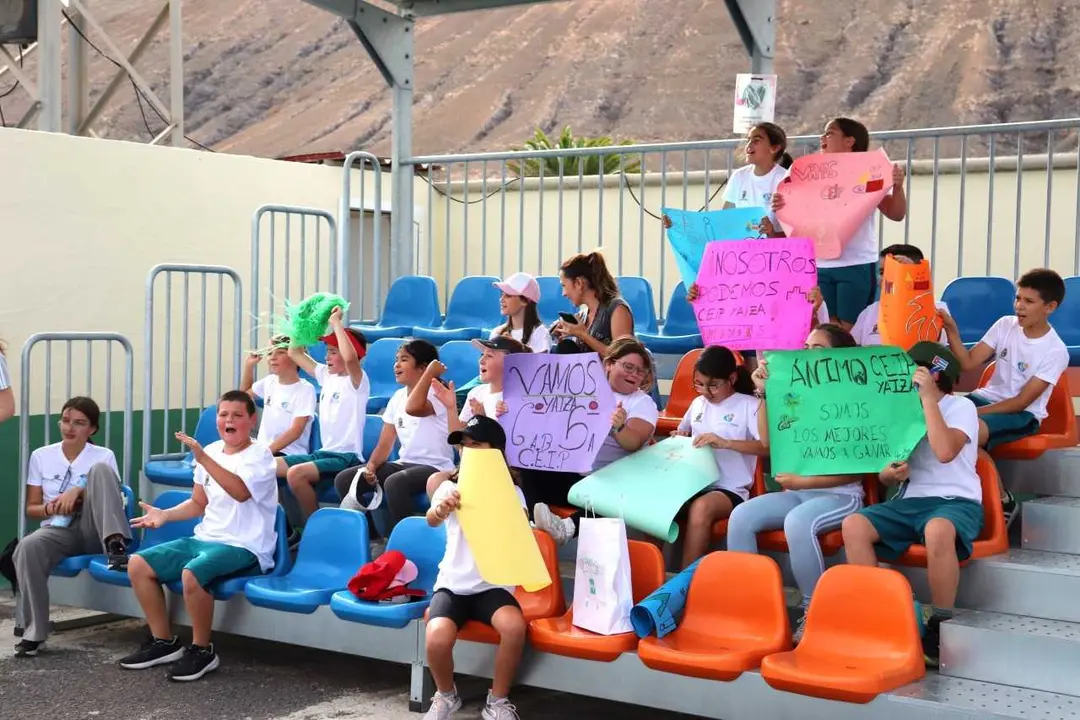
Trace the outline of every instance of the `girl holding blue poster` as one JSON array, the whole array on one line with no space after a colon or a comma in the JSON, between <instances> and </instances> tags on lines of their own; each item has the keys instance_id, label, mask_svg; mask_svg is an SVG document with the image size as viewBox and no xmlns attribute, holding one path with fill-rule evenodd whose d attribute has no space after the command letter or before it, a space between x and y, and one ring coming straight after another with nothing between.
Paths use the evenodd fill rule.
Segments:
<instances>
[{"instance_id":1,"label":"girl holding blue poster","mask_svg":"<svg viewBox=\"0 0 1080 720\"><path fill-rule=\"evenodd\" d=\"M787 136L782 127L770 122L764 122L753 126L747 134L744 151L747 164L731 173L724 191L724 209L750 207L769 208L779 183L783 180L792 161L787 152ZM780 225L772 213L760 220L760 231L767 236L773 236Z\"/></svg>"},{"instance_id":2,"label":"girl holding blue poster","mask_svg":"<svg viewBox=\"0 0 1080 720\"><path fill-rule=\"evenodd\" d=\"M685 529L681 565L684 569L707 552L712 539L712 528L716 522L728 518L735 508L748 499L759 457L767 452L761 440L762 401L754 395L754 384L746 367L737 363L735 354L724 346L710 346L704 350L695 364L693 385L698 395L690 405L675 434L693 437L693 447L713 447L721 478L688 500L679 514Z\"/></svg>"}]
</instances>

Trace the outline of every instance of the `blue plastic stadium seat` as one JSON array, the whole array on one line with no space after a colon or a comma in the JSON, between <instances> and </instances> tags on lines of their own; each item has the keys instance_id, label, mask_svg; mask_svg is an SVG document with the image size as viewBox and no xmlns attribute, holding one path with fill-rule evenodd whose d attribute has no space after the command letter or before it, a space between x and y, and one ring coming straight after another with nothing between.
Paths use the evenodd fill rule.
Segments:
<instances>
[{"instance_id":1,"label":"blue plastic stadium seat","mask_svg":"<svg viewBox=\"0 0 1080 720\"><path fill-rule=\"evenodd\" d=\"M425 276L403 276L394 281L389 290L384 307L383 315L376 325L351 325L363 333L369 342L385 338L402 338L411 334L413 327L433 327L439 325L441 318L440 304L436 282L433 278Z\"/></svg>"},{"instance_id":2,"label":"blue plastic stadium seat","mask_svg":"<svg viewBox=\"0 0 1080 720\"><path fill-rule=\"evenodd\" d=\"M697 325L693 309L686 299L686 289L683 282L679 282L672 293L667 310L667 317L658 334L637 332L638 339L642 342L654 353L682 355L694 349L703 347L703 341Z\"/></svg>"},{"instance_id":3,"label":"blue plastic stadium seat","mask_svg":"<svg viewBox=\"0 0 1080 720\"><path fill-rule=\"evenodd\" d=\"M422 617L429 604L439 565L445 552L446 535L444 526L431 528L423 517L410 517L400 521L391 533L386 549L399 551L417 566L418 578L408 586L426 591L427 595L409 602L383 603L361 600L346 589L333 594L330 603L331 612L343 619L364 624L394 628L401 628Z\"/></svg>"},{"instance_id":4,"label":"blue plastic stadium seat","mask_svg":"<svg viewBox=\"0 0 1080 720\"><path fill-rule=\"evenodd\" d=\"M327 347L324 343L320 342L307 348L308 355L319 364L326 364ZM301 379L308 381L314 386L317 397L321 391L321 387L315 377L302 369L300 369L298 373Z\"/></svg>"},{"instance_id":5,"label":"blue plastic stadium seat","mask_svg":"<svg viewBox=\"0 0 1080 720\"><path fill-rule=\"evenodd\" d=\"M947 305L958 327L962 342L969 345L979 342L990 327L1001 317L1014 314L1015 285L1009 280L1002 277L962 277L952 280L945 288L940 299Z\"/></svg>"},{"instance_id":6,"label":"blue plastic stadium seat","mask_svg":"<svg viewBox=\"0 0 1080 720\"><path fill-rule=\"evenodd\" d=\"M370 385L370 394L367 409L368 413L380 412L386 405L393 394L402 387L396 382L393 372L394 360L399 348L404 343L403 339L388 338L378 340L369 345L367 355L364 360L364 369L368 376Z\"/></svg>"},{"instance_id":7,"label":"blue plastic stadium seat","mask_svg":"<svg viewBox=\"0 0 1080 720\"><path fill-rule=\"evenodd\" d=\"M651 284L646 278L635 276L621 276L616 278L621 296L629 305L633 315L635 335L640 335L644 333L657 334L658 328Z\"/></svg>"},{"instance_id":8,"label":"blue plastic stadium seat","mask_svg":"<svg viewBox=\"0 0 1080 720\"><path fill-rule=\"evenodd\" d=\"M312 515L305 526L295 563L290 571L283 576L255 578L249 581L244 591L249 602L255 605L283 611L307 614L313 613L319 606L327 604L334 593L345 589L350 578L370 560L369 535L366 515L355 511L324 507Z\"/></svg>"},{"instance_id":9,"label":"blue plastic stadium seat","mask_svg":"<svg viewBox=\"0 0 1080 720\"><path fill-rule=\"evenodd\" d=\"M448 381L453 381L458 389L478 376L479 371L478 364L482 352L473 345L471 341L449 341L439 349L439 359L447 367L447 372L443 377Z\"/></svg>"},{"instance_id":10,"label":"blue plastic stadium seat","mask_svg":"<svg viewBox=\"0 0 1080 720\"><path fill-rule=\"evenodd\" d=\"M1070 360L1070 366L1080 366L1080 277L1074 276L1065 279L1066 292L1064 301L1050 318L1051 323L1068 348Z\"/></svg>"},{"instance_id":11,"label":"blue plastic stadium seat","mask_svg":"<svg viewBox=\"0 0 1080 720\"><path fill-rule=\"evenodd\" d=\"M288 546L287 528L285 512L282 507L278 504L275 521L276 539L274 555L275 566L267 573L258 575L233 576L216 580L210 583L208 590L215 600L227 600L237 593L243 593L248 582L257 578L279 577L287 574L291 567L291 557ZM170 591L179 595L183 594L182 580L177 580L166 584ZM197 518L195 524L199 523Z\"/></svg>"},{"instance_id":12,"label":"blue plastic stadium seat","mask_svg":"<svg viewBox=\"0 0 1080 720\"><path fill-rule=\"evenodd\" d=\"M461 279L454 289L449 302L445 321L440 326L430 326L418 325L413 327L413 335L437 345L453 340L468 340L481 337L504 321L499 311L501 292L494 285L498 278L487 276L468 276Z\"/></svg>"},{"instance_id":13,"label":"blue plastic stadium seat","mask_svg":"<svg viewBox=\"0 0 1080 720\"><path fill-rule=\"evenodd\" d=\"M191 453L187 453L182 459L174 460L153 460L145 464L143 472L146 478L156 484L190 488L193 484L193 473L194 463ZM200 415L193 436L201 445L205 446L219 439L216 424L217 407L214 405L206 408Z\"/></svg>"},{"instance_id":14,"label":"blue plastic stadium seat","mask_svg":"<svg viewBox=\"0 0 1080 720\"><path fill-rule=\"evenodd\" d=\"M154 546L180 538L192 536L197 519L170 522L159 529L147 529L143 533L140 549L144 550ZM131 587L127 573L108 570L106 557L102 555L94 558L88 566L89 573L97 581L114 585ZM191 498L191 492L176 490L171 490L163 493L156 498L153 504L156 508L167 509L176 506Z\"/></svg>"},{"instance_id":15,"label":"blue plastic stadium seat","mask_svg":"<svg viewBox=\"0 0 1080 720\"><path fill-rule=\"evenodd\" d=\"M87 555L70 556L63 559L52 571L51 575L63 577L73 577L83 570L88 569L91 562L97 558L105 558L100 554L89 554ZM133 516L133 510L136 504L133 491L126 485L122 485L121 489L125 502L125 514L129 521ZM139 544L139 538L137 533L133 533L132 541L128 546L129 553L137 552Z\"/></svg>"},{"instance_id":16,"label":"blue plastic stadium seat","mask_svg":"<svg viewBox=\"0 0 1080 720\"><path fill-rule=\"evenodd\" d=\"M536 278L540 289L541 296L538 306L538 313L542 322L548 326L557 321L559 312L576 313L578 309L562 294L562 288L559 276L542 276Z\"/></svg>"}]
</instances>

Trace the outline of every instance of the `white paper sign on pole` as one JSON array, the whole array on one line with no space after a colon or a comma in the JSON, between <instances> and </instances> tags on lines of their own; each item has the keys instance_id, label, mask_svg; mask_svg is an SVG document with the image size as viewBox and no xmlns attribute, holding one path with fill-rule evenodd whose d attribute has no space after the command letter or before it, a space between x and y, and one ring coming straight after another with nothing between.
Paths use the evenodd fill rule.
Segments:
<instances>
[{"instance_id":1,"label":"white paper sign on pole","mask_svg":"<svg viewBox=\"0 0 1080 720\"><path fill-rule=\"evenodd\" d=\"M777 79L776 75L737 74L734 97L733 133L746 134L752 126L759 122L774 122Z\"/></svg>"}]
</instances>

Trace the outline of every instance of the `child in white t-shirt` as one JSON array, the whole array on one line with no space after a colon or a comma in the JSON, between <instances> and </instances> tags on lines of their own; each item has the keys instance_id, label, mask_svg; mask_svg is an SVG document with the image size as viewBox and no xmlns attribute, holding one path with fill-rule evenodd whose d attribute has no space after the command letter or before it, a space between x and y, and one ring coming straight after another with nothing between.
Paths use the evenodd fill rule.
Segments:
<instances>
[{"instance_id":1,"label":"child in white t-shirt","mask_svg":"<svg viewBox=\"0 0 1080 720\"><path fill-rule=\"evenodd\" d=\"M495 419L506 413L506 407L503 401L503 364L507 355L530 352L529 348L508 335L496 335L490 340L473 339L472 344L482 352L479 361L479 378L482 383L469 391L464 405L458 414L456 403L456 395L450 391L448 387L437 383L432 386L450 412L450 431L458 430L474 416L482 415Z\"/></svg>"},{"instance_id":2,"label":"child in white t-shirt","mask_svg":"<svg viewBox=\"0 0 1080 720\"><path fill-rule=\"evenodd\" d=\"M277 486L274 457L267 446L250 438L256 422L256 407L251 397L240 390L226 392L218 402L217 429L221 439L204 448L181 431L175 435L193 454L196 463L192 498L165 511L140 502L144 515L132 521L133 528L159 528L169 522L203 517L192 536L156 545L133 555L128 564L128 576L148 623L151 639L137 651L119 662L125 669L143 669L174 662L168 676L175 681L194 681L217 668L220 662L210 641L215 600L207 588L218 578L245 573L266 572L273 568L276 539ZM185 607L192 622L192 644L185 650L171 629L161 584L182 580Z\"/></svg>"},{"instance_id":3,"label":"child in white t-shirt","mask_svg":"<svg viewBox=\"0 0 1080 720\"><path fill-rule=\"evenodd\" d=\"M952 617L959 578L959 563L969 556L984 523L981 482L977 472L979 422L975 406L969 399L950 394L961 373L959 360L945 347L931 342L919 342L908 353L917 366L912 379L918 390L928 430L907 461L893 464L881 471L880 480L887 485L901 485L895 497L883 503L869 506L843 520L843 535L848 563L875 566L879 561L894 562L914 543L925 543L933 611L922 639L928 665L937 666L940 623Z\"/></svg>"},{"instance_id":4,"label":"child in white t-shirt","mask_svg":"<svg viewBox=\"0 0 1080 720\"><path fill-rule=\"evenodd\" d=\"M617 404L612 417L612 429L601 446L592 466L594 472L644 447L652 438L660 411L649 393L655 376L651 356L643 345L633 337L622 337L612 343L604 359L605 371ZM567 505L570 488L583 477L577 473L522 470L520 480L527 500L533 507L533 518L537 528L547 531L560 546L576 536L582 512L577 512L566 518L557 517L551 510L550 505Z\"/></svg>"},{"instance_id":5,"label":"child in white t-shirt","mask_svg":"<svg viewBox=\"0 0 1080 720\"><path fill-rule=\"evenodd\" d=\"M687 567L707 552L712 538L712 528L716 522L728 518L736 507L748 499L758 460L767 451L760 440L759 419L760 399L754 396L754 385L745 366L737 364L735 354L725 346L710 346L702 352L695 364L693 385L698 397L693 400L679 425L676 434L692 437L694 447L712 446L720 473L720 479L691 498L680 511L680 518L685 525L681 567Z\"/></svg>"},{"instance_id":6,"label":"child in white t-shirt","mask_svg":"<svg viewBox=\"0 0 1080 720\"><path fill-rule=\"evenodd\" d=\"M393 394L383 414L383 427L376 447L365 466L347 469L337 475L335 485L345 502L360 501L360 496L377 483L385 493L382 504L374 508L373 522L383 537L388 537L399 520L417 513L416 497L425 491L427 479L437 471L450 469L454 467L453 449L445 442L448 431L448 409L431 386L445 369L438 361L438 350L425 340L412 340L401 345L395 357L394 370L395 380L404 386ZM396 440L400 442L399 459L393 463L387 461Z\"/></svg>"},{"instance_id":7,"label":"child in white t-shirt","mask_svg":"<svg viewBox=\"0 0 1080 720\"><path fill-rule=\"evenodd\" d=\"M507 318L507 322L492 330L489 339L493 340L501 336L510 337L528 347L532 352L545 353L551 349L551 337L547 328L541 323L537 307L540 297L539 285L534 277L528 274L518 272L501 281L493 284L502 292L500 299L500 313Z\"/></svg>"},{"instance_id":8,"label":"child in white t-shirt","mask_svg":"<svg viewBox=\"0 0 1080 720\"><path fill-rule=\"evenodd\" d=\"M762 122L751 127L745 140L744 153L747 164L733 171L728 179L724 192L724 209L760 207L769 211L760 221L760 231L767 236L774 236L780 225L771 209L772 197L777 187L786 175L792 161L786 151L788 138L782 127L770 122Z\"/></svg>"},{"instance_id":9,"label":"child in white t-shirt","mask_svg":"<svg viewBox=\"0 0 1080 720\"><path fill-rule=\"evenodd\" d=\"M881 337L879 329L880 301L874 301L860 313L851 330L852 335L860 346L874 346L881 345ZM879 285L884 273L884 266L886 258L891 257L898 262L905 264L917 264L922 262L924 258L922 251L913 245L901 244L895 244L882 249L879 255L878 273ZM947 344L947 336L943 327L939 341L943 344ZM936 302L938 310L947 313L947 306L941 302Z\"/></svg>"},{"instance_id":10,"label":"child in white t-shirt","mask_svg":"<svg viewBox=\"0 0 1080 720\"><path fill-rule=\"evenodd\" d=\"M321 388L319 407L321 449L313 453L285 456L277 461L278 476L286 478L302 514L297 520L290 517L296 535L290 539L290 545L296 545L303 524L318 508L317 484L333 482L339 472L363 462L363 437L371 383L360 365L367 348L366 339L358 330L344 327L341 309L337 307L331 314L329 321L333 332L321 339L327 345L326 364L317 363L301 348L291 348L288 353L298 367L316 378Z\"/></svg>"},{"instance_id":11,"label":"child in white t-shirt","mask_svg":"<svg viewBox=\"0 0 1080 720\"><path fill-rule=\"evenodd\" d=\"M270 339L271 349L266 352L253 352L246 357L240 389L257 399L262 398L264 403L257 439L267 445L275 455L300 455L309 453L311 427L316 408L316 395L314 386L309 382L300 378L297 365L288 355L289 337L277 336ZM254 382L254 369L264 354L268 361L269 374Z\"/></svg>"},{"instance_id":12,"label":"child in white t-shirt","mask_svg":"<svg viewBox=\"0 0 1080 720\"><path fill-rule=\"evenodd\" d=\"M472 620L491 626L498 632L500 639L496 652L492 686L488 694L482 716L485 720L516 720L517 716L508 696L526 638L526 624L512 587L492 585L484 581L455 514L461 499L456 487L457 469L433 474L426 484L432 502L426 516L432 528L445 523L447 540L445 553L439 567L425 630L427 659L437 690L427 717L443 719L451 717L462 706L454 681L453 649L458 632L467 621ZM452 433L446 439L447 446L460 445L465 448L505 450L506 439L504 430L494 419L479 415L470 420L463 429ZM525 513L525 498L520 489L515 488Z\"/></svg>"}]
</instances>

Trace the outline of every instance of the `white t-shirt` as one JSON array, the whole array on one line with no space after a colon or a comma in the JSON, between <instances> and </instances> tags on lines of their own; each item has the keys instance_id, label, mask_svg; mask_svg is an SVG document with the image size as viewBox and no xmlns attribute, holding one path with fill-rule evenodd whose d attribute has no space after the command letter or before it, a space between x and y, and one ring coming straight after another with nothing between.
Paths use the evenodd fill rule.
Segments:
<instances>
[{"instance_id":1,"label":"white t-shirt","mask_svg":"<svg viewBox=\"0 0 1080 720\"><path fill-rule=\"evenodd\" d=\"M6 362L5 356L0 352L0 391L11 388L11 381Z\"/></svg>"},{"instance_id":2,"label":"white t-shirt","mask_svg":"<svg viewBox=\"0 0 1080 720\"><path fill-rule=\"evenodd\" d=\"M976 390L976 394L992 402L997 402L1018 396L1025 384L1034 376L1051 384L1043 392L1027 409L1041 422L1047 415L1047 403L1053 388L1068 365L1069 359L1067 347L1052 327L1046 335L1036 339L1028 338L1019 325L1016 316L1004 316L994 323L981 340L996 352L995 369L987 386Z\"/></svg>"},{"instance_id":3,"label":"white t-shirt","mask_svg":"<svg viewBox=\"0 0 1080 720\"><path fill-rule=\"evenodd\" d=\"M485 383L472 388L467 395L466 401L459 414L459 418L462 423L468 423L474 415L469 401L475 400L483 405L485 416L492 419L497 419L496 406L503 398L503 392L492 392L490 383Z\"/></svg>"},{"instance_id":4,"label":"white t-shirt","mask_svg":"<svg viewBox=\"0 0 1080 720\"><path fill-rule=\"evenodd\" d=\"M880 301L875 301L861 312L851 330L851 334L860 346L877 346L882 344L878 325L880 313ZM947 335L943 329L938 342L948 347ZM939 301L934 304L938 309L947 313L948 309L945 303Z\"/></svg>"},{"instance_id":5,"label":"white t-shirt","mask_svg":"<svg viewBox=\"0 0 1080 720\"><path fill-rule=\"evenodd\" d=\"M817 263L818 268L834 268L876 263L879 259L878 239L877 235L878 213L876 208L857 229L847 244L843 246L841 254L838 258L832 259L818 258ZM891 181L885 196L890 196L894 190Z\"/></svg>"},{"instance_id":6,"label":"white t-shirt","mask_svg":"<svg viewBox=\"0 0 1080 720\"><path fill-rule=\"evenodd\" d=\"M454 468L453 449L446 441L449 433L446 407L436 398L434 391L429 389L428 399L435 411L434 415L423 417L417 417L407 414L405 409L409 392L404 386L393 394L382 416L384 423L394 426L400 443L399 462L412 463L431 466L439 470L450 470Z\"/></svg>"},{"instance_id":7,"label":"white t-shirt","mask_svg":"<svg viewBox=\"0 0 1080 720\"><path fill-rule=\"evenodd\" d=\"M354 387L350 375L331 375L326 364L316 364L315 377L321 388L319 404L320 431L323 450L328 451L354 453L363 462L363 437L368 401L370 394L370 381L365 371L359 387Z\"/></svg>"},{"instance_id":8,"label":"white t-shirt","mask_svg":"<svg viewBox=\"0 0 1080 720\"><path fill-rule=\"evenodd\" d=\"M756 175L754 165L745 165L732 172L726 185L723 198L725 202L731 203L737 208L760 207L764 208L775 227L779 228L779 224L771 208L772 197L781 181L787 176L788 170L777 163L770 172L762 176Z\"/></svg>"},{"instance_id":9,"label":"white t-shirt","mask_svg":"<svg viewBox=\"0 0 1080 720\"><path fill-rule=\"evenodd\" d=\"M511 586L498 586L485 582L482 578L466 538L457 519L456 512L452 512L444 523L446 531L446 547L444 556L439 565L439 570L434 586L434 590L445 589L457 595L472 595L500 587L512 593L515 588ZM452 490L456 489L456 483L448 481L439 486L432 497L431 504L435 506L446 498ZM522 508L526 508L526 500L520 488L515 489Z\"/></svg>"},{"instance_id":10,"label":"white t-shirt","mask_svg":"<svg viewBox=\"0 0 1080 720\"><path fill-rule=\"evenodd\" d=\"M60 496L64 490L77 486L85 487L87 475L91 467L99 463L106 463L119 477L119 472L113 450L88 443L72 463L68 461L62 450L62 442L57 442L34 450L31 454L28 465L27 486L41 486L44 504L51 502ZM50 517L42 521L41 527L51 526L56 518ZM67 478L67 488L63 487Z\"/></svg>"},{"instance_id":11,"label":"white t-shirt","mask_svg":"<svg viewBox=\"0 0 1080 720\"><path fill-rule=\"evenodd\" d=\"M916 447L909 459L909 479L897 495L905 498L928 497L962 498L982 502L981 482L976 471L978 444L979 420L975 405L965 397L946 394L938 403L947 428L960 430L968 437L968 441L958 455L949 463L942 464L934 454L928 440L925 436Z\"/></svg>"},{"instance_id":12,"label":"white t-shirt","mask_svg":"<svg viewBox=\"0 0 1080 720\"><path fill-rule=\"evenodd\" d=\"M613 393L617 404L621 402L627 414L627 422L635 418L643 420L655 429L659 413L655 403L650 395L640 390L636 390L633 394ZM620 445L610 432L605 438L592 467L593 472L598 470L617 460L631 454Z\"/></svg>"},{"instance_id":13,"label":"white t-shirt","mask_svg":"<svg viewBox=\"0 0 1080 720\"><path fill-rule=\"evenodd\" d=\"M269 445L276 439L289 430L296 418L309 418L300 436L280 451L285 455L306 454L310 451L311 418L316 412L316 396L314 386L309 382L302 379L292 384L282 384L277 375L270 374L255 382L252 388L253 393L264 400L264 405L257 438L261 442Z\"/></svg>"},{"instance_id":14,"label":"white t-shirt","mask_svg":"<svg viewBox=\"0 0 1080 720\"><path fill-rule=\"evenodd\" d=\"M252 497L243 502L236 501L214 480L201 464L195 463L194 482L202 485L208 500L201 522L195 527L194 536L199 539L246 549L257 557L263 573L274 567L274 551L277 537L275 527L278 498L275 459L267 446L257 441L241 452L226 455L224 442L219 440L206 447L205 452L223 468L239 476L247 487Z\"/></svg>"},{"instance_id":15,"label":"white t-shirt","mask_svg":"<svg viewBox=\"0 0 1080 720\"><path fill-rule=\"evenodd\" d=\"M761 400L752 396L739 393L735 393L718 403L711 403L700 395L693 400L679 425L679 431L689 431L692 437L712 433L724 439L744 441L760 439L757 418ZM757 457L726 449L718 449L714 452L720 475L719 480L712 484L711 488L729 490L746 501L753 483Z\"/></svg>"},{"instance_id":16,"label":"white t-shirt","mask_svg":"<svg viewBox=\"0 0 1080 720\"><path fill-rule=\"evenodd\" d=\"M523 328L512 328L510 332L510 336L529 347L533 353L548 353L552 344L551 337L547 329L542 325L535 328L530 335L527 342L523 341ZM502 329L505 324L494 329L490 334L489 339L493 339L502 334Z\"/></svg>"}]
</instances>

